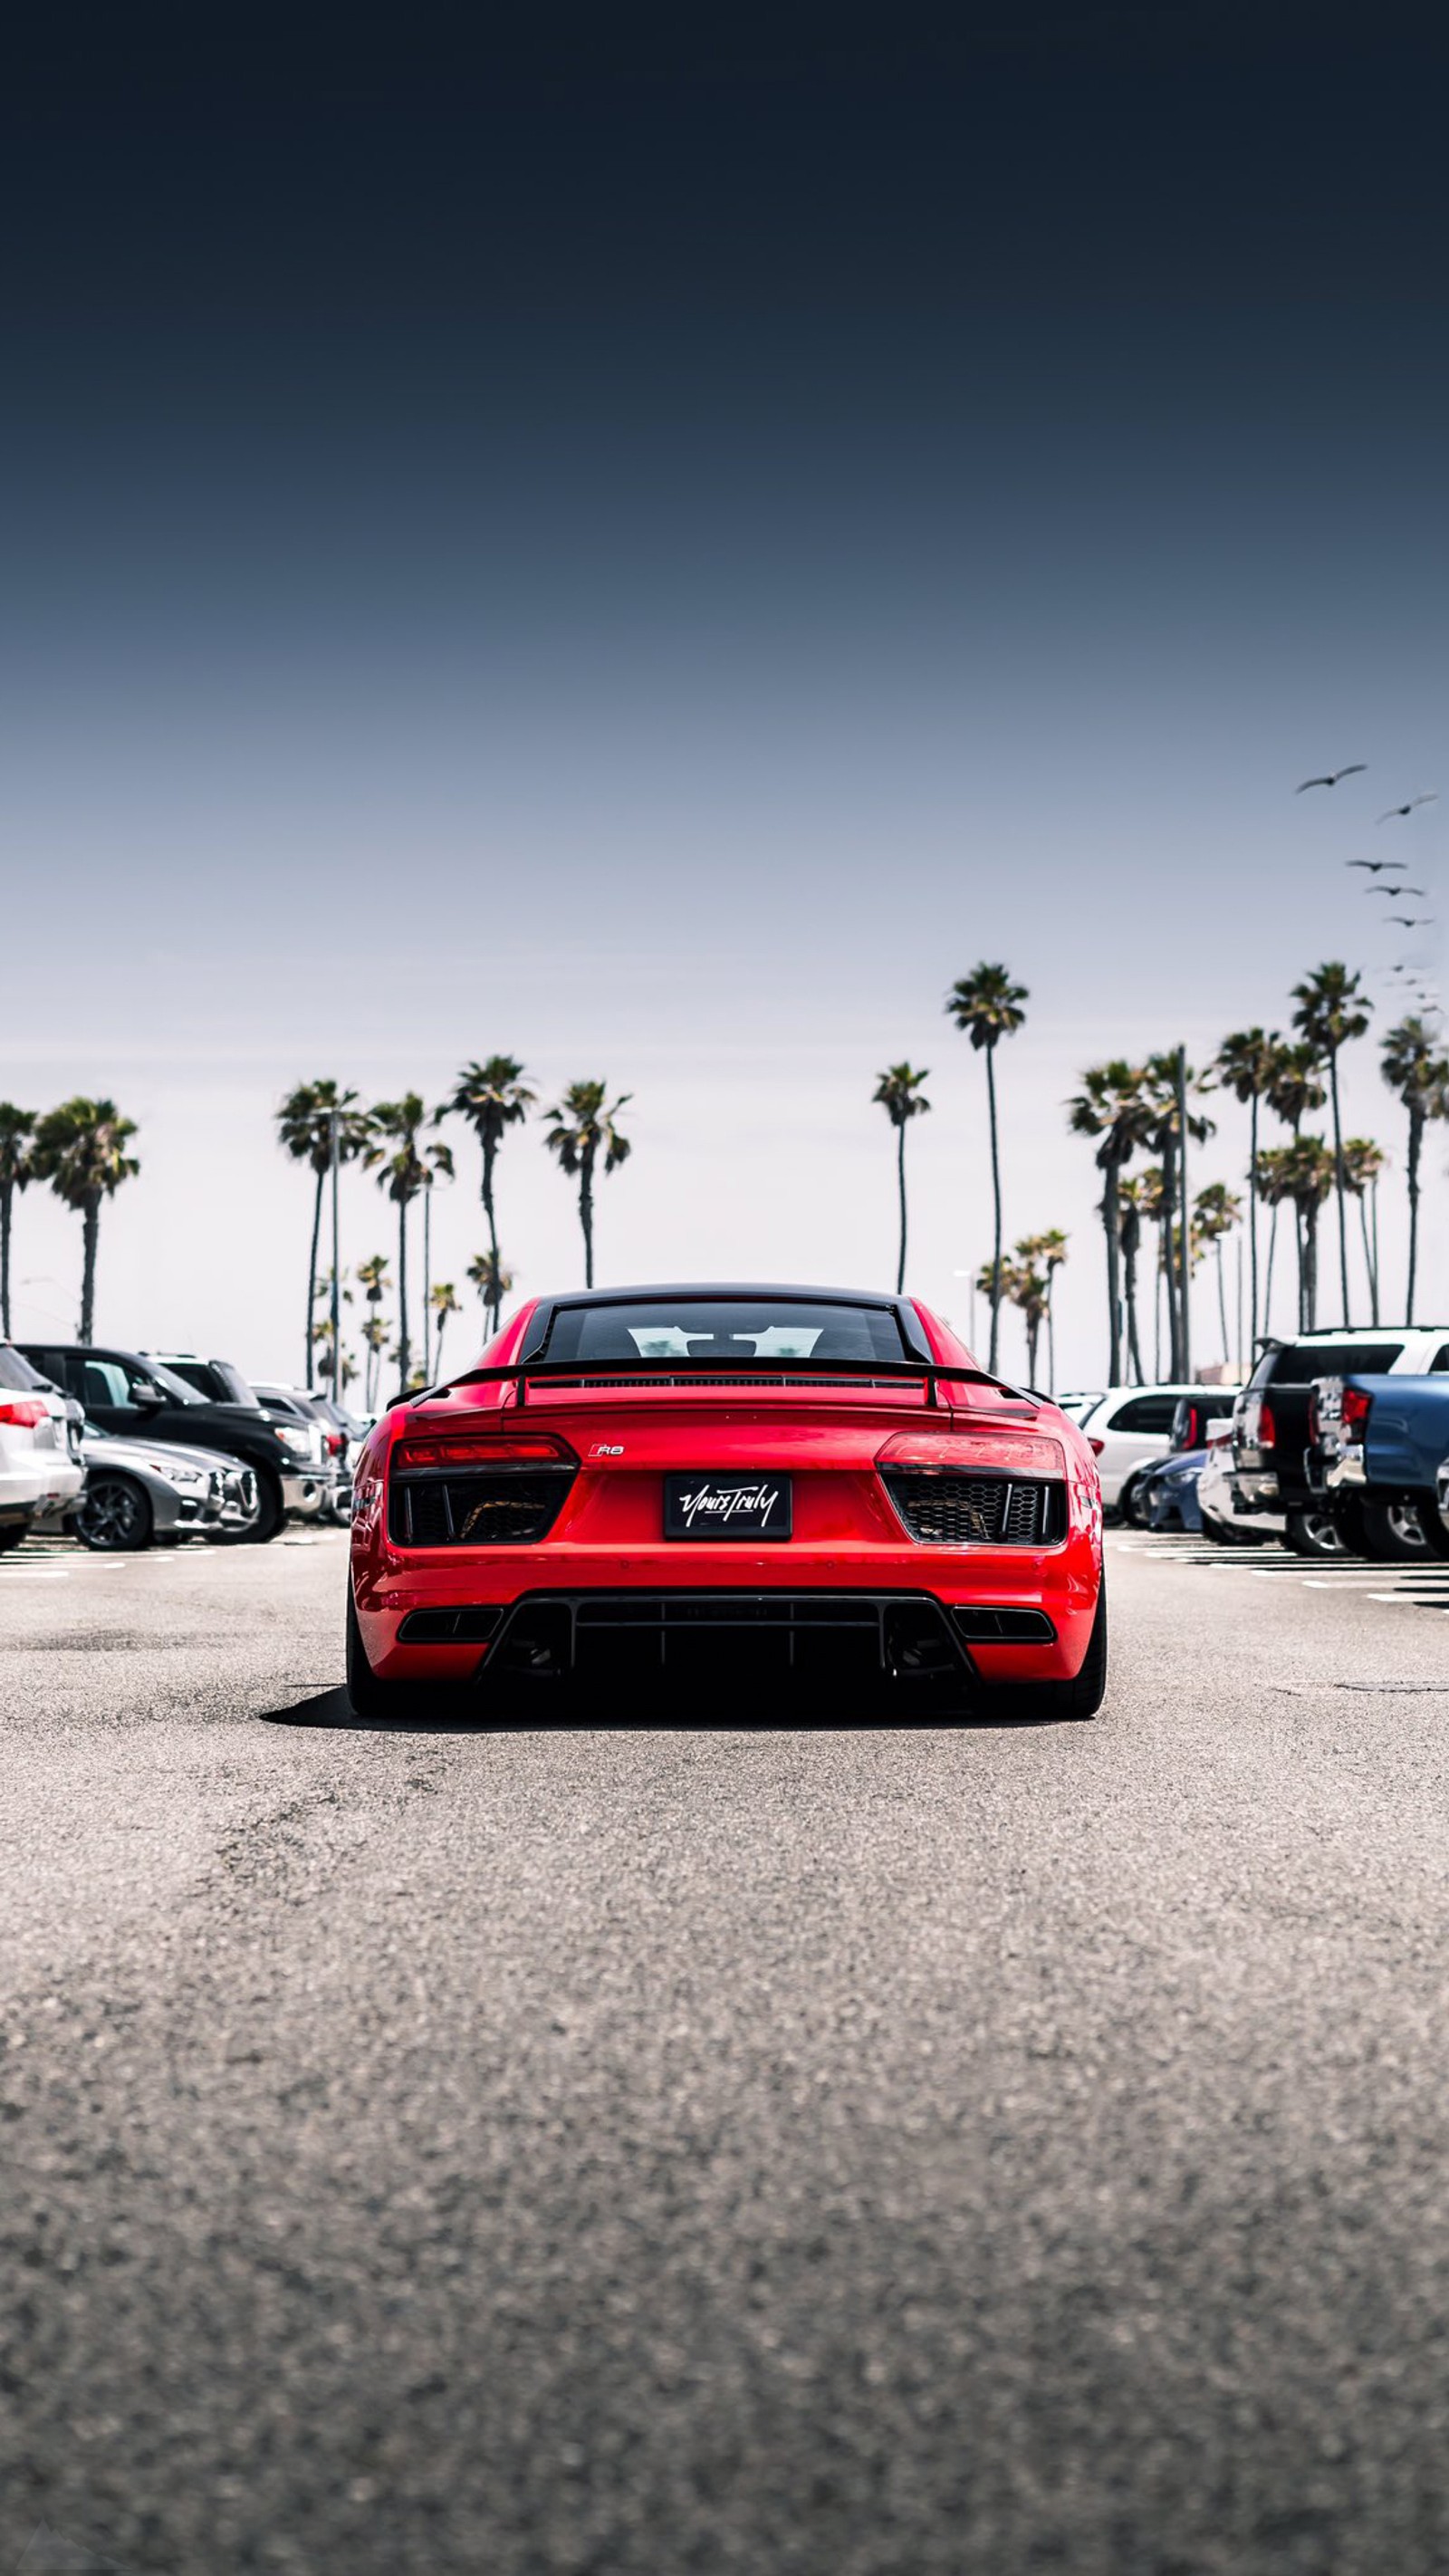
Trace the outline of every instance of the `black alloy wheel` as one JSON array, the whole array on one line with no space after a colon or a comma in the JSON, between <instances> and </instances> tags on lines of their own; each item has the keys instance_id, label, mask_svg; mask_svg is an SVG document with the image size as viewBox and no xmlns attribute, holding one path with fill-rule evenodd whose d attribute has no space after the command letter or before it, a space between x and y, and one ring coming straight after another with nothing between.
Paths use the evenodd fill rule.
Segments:
<instances>
[{"instance_id":1,"label":"black alloy wheel","mask_svg":"<svg viewBox=\"0 0 1449 2576\"><path fill-rule=\"evenodd\" d=\"M72 1526L83 1545L94 1552L140 1552L152 1544L155 1517L149 1495L136 1480L114 1469L90 1472Z\"/></svg>"},{"instance_id":2,"label":"black alloy wheel","mask_svg":"<svg viewBox=\"0 0 1449 2576\"><path fill-rule=\"evenodd\" d=\"M1285 1543L1292 1552L1307 1558L1340 1558L1350 1552L1347 1536L1335 1519L1321 1510L1289 1511L1286 1522Z\"/></svg>"},{"instance_id":3,"label":"black alloy wheel","mask_svg":"<svg viewBox=\"0 0 1449 2576\"><path fill-rule=\"evenodd\" d=\"M1443 1551L1437 1513L1411 1499L1385 1503L1365 1501L1358 1506L1362 1550L1372 1561L1424 1563L1438 1557Z\"/></svg>"},{"instance_id":4,"label":"black alloy wheel","mask_svg":"<svg viewBox=\"0 0 1449 2576\"><path fill-rule=\"evenodd\" d=\"M251 1521L208 1531L207 1535L212 1545L260 1544L270 1542L279 1532L284 1522L285 1510L280 1487L260 1472L257 1476L257 1507Z\"/></svg>"}]
</instances>

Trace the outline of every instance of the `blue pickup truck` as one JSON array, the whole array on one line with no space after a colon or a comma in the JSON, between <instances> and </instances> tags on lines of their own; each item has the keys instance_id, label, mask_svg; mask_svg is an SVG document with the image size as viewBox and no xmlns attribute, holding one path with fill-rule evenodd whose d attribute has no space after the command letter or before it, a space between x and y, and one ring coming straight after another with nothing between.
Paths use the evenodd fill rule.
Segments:
<instances>
[{"instance_id":1,"label":"blue pickup truck","mask_svg":"<svg viewBox=\"0 0 1449 2576\"><path fill-rule=\"evenodd\" d=\"M1449 1454L1449 1375L1395 1375L1366 1373L1316 1379L1309 1404L1308 1481L1339 1525L1347 1545L1377 1559L1411 1559L1449 1555L1449 1524L1441 1507L1441 1494L1449 1500Z\"/></svg>"}]
</instances>

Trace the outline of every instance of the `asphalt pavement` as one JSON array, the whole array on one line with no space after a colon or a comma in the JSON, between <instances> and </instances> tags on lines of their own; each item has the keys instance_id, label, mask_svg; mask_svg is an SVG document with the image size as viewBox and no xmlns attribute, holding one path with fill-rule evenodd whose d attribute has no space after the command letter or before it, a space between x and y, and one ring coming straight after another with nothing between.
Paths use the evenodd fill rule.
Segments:
<instances>
[{"instance_id":1,"label":"asphalt pavement","mask_svg":"<svg viewBox=\"0 0 1449 2576\"><path fill-rule=\"evenodd\" d=\"M1151 1541L1113 1543L1114 1677L1094 1726L806 1728L750 1707L736 1728L633 1728L611 1707L591 1730L362 1730L340 1696L343 1539L110 1560L32 1548L0 1562L0 2570L307 2571L307 2576L1037 2576L1426 2576L1449 2567L1448 1583Z\"/></svg>"}]
</instances>

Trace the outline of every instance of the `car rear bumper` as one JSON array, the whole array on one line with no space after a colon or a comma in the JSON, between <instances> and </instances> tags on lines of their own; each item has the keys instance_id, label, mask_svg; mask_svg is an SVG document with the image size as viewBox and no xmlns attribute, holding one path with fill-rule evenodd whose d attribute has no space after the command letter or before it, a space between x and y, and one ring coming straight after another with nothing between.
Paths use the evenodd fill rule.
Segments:
<instances>
[{"instance_id":1,"label":"car rear bumper","mask_svg":"<svg viewBox=\"0 0 1449 2576\"><path fill-rule=\"evenodd\" d=\"M369 1663L380 1678L461 1684L502 1666L525 1633L518 1614L548 1605L550 1672L698 1666L700 1657L752 1640L769 1667L786 1671L831 1659L830 1637L849 1639L877 1669L892 1673L902 1661L900 1610L911 1603L945 1642L946 1665L989 1682L1070 1680L1084 1661L1097 1604L1101 1565L1092 1537L1078 1531L1051 1548L902 1549L656 1545L631 1551L574 1545L412 1552L387 1550L375 1564L359 1561L356 1594L359 1627ZM442 1633L444 1616L473 1613L467 1632ZM485 1631L483 1612L499 1614Z\"/></svg>"}]
</instances>

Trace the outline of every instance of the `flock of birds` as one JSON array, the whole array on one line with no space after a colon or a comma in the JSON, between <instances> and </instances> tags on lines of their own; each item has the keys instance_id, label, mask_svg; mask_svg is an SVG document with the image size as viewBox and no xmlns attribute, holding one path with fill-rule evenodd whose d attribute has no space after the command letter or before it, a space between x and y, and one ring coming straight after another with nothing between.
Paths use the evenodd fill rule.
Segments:
<instances>
[{"instance_id":1,"label":"flock of birds","mask_svg":"<svg viewBox=\"0 0 1449 2576\"><path fill-rule=\"evenodd\" d=\"M1393 856L1385 858L1354 858L1345 863L1348 868L1365 872L1369 880L1363 891L1397 901L1429 899L1429 889L1407 882L1408 861ZM1388 971L1419 1005L1434 1012L1439 1008L1437 995L1420 981L1416 968L1402 960ZM1319 788L1333 790L1345 779L1366 773L1368 764L1356 762L1300 782L1296 794ZM1377 825L1408 818L1418 809L1438 801L1437 791L1426 791L1390 807L1377 817ZM1381 917L1390 924L1410 929L1433 927L1436 917L1431 913L1409 915L1399 911Z\"/></svg>"}]
</instances>

